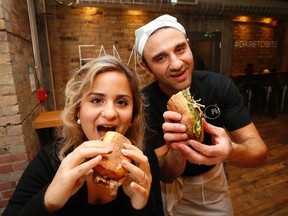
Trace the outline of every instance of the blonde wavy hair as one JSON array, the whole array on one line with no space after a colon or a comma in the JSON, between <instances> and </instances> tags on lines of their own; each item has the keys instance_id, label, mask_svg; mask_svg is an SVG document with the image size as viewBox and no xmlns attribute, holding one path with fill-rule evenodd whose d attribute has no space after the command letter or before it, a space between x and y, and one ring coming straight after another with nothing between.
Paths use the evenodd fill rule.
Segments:
<instances>
[{"instance_id":1,"label":"blonde wavy hair","mask_svg":"<svg viewBox=\"0 0 288 216\"><path fill-rule=\"evenodd\" d=\"M140 82L138 74L132 70L131 70L123 63L118 59L110 55L106 55L95 59L87 63L72 75L71 79L68 82L65 89L65 105L62 114L63 127L61 129L58 134L58 140L60 145L58 149L58 156L61 161L68 153L72 151L78 146L87 140L81 126L76 123L77 119L77 114L80 108L81 100L92 88L95 77L100 73L110 71L115 71L122 72L127 78L129 82L133 97L133 116L131 125L125 135L134 145L143 150L144 134L146 125L145 123L143 109L143 98L140 89Z\"/></svg>"}]
</instances>

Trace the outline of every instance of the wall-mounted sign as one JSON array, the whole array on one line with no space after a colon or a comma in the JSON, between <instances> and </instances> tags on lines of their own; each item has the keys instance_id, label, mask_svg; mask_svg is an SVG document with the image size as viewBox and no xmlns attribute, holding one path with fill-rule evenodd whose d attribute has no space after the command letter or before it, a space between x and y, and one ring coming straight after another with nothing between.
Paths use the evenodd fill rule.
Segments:
<instances>
[{"instance_id":1,"label":"wall-mounted sign","mask_svg":"<svg viewBox=\"0 0 288 216\"><path fill-rule=\"evenodd\" d=\"M278 41L258 40L238 40L240 41L235 41L234 46L236 48L278 48Z\"/></svg>"}]
</instances>

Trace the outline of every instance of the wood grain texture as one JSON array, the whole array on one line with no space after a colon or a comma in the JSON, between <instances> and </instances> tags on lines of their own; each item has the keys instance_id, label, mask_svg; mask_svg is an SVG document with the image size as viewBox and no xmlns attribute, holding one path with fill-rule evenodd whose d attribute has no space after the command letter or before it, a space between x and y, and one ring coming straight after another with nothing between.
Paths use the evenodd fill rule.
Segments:
<instances>
[{"instance_id":1,"label":"wood grain texture","mask_svg":"<svg viewBox=\"0 0 288 216\"><path fill-rule=\"evenodd\" d=\"M253 120L261 135L268 147L270 157L266 165L258 168L241 168L229 165L226 165L226 170L227 172L229 185L233 203L235 216L280 216L284 216L288 215L288 114L280 114L277 118L267 117L253 117Z\"/></svg>"}]
</instances>

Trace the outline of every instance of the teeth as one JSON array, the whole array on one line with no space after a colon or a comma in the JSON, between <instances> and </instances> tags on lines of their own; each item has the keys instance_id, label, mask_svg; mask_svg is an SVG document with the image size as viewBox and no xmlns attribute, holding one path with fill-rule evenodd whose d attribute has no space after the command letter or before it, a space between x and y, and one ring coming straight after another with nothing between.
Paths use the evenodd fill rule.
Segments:
<instances>
[{"instance_id":1,"label":"teeth","mask_svg":"<svg viewBox=\"0 0 288 216\"><path fill-rule=\"evenodd\" d=\"M111 130L115 131L116 127L114 126L100 125L97 127L98 131L102 130L107 131Z\"/></svg>"},{"instance_id":2,"label":"teeth","mask_svg":"<svg viewBox=\"0 0 288 216\"><path fill-rule=\"evenodd\" d=\"M107 133L105 132L112 131L116 131L116 126L101 125L98 125L97 128L98 133L100 137L102 137Z\"/></svg>"}]
</instances>

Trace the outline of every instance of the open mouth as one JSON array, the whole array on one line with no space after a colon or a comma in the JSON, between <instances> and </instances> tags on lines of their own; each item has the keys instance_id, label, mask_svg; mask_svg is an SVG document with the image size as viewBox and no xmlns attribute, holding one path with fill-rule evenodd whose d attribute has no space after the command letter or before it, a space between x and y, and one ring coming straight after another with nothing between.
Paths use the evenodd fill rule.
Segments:
<instances>
[{"instance_id":1,"label":"open mouth","mask_svg":"<svg viewBox=\"0 0 288 216\"><path fill-rule=\"evenodd\" d=\"M107 131L116 131L116 127L114 126L110 126L101 125L97 126L98 135L99 134L101 138L105 135Z\"/></svg>"}]
</instances>

